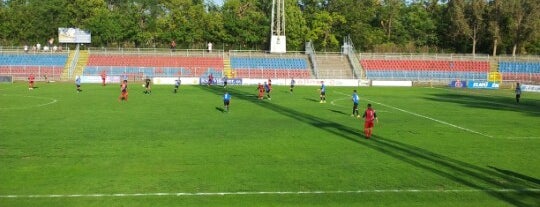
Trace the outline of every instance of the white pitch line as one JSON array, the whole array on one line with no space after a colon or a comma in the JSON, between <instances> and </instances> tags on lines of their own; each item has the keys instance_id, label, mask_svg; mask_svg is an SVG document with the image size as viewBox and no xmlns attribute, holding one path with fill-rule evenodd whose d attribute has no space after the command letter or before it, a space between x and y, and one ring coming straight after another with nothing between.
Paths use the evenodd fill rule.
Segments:
<instances>
[{"instance_id":1,"label":"white pitch line","mask_svg":"<svg viewBox=\"0 0 540 207\"><path fill-rule=\"evenodd\" d=\"M239 195L299 195L322 194L356 194L379 193L461 193L484 192L511 193L529 192L540 193L540 189L536 188L510 189L503 188L499 189L397 189L363 190L341 191L272 191L250 192L197 192L159 193L124 193L106 194L102 193L92 194L53 194L45 195L47 194L25 195L0 195L0 198L12 199L23 198L69 198L92 197L148 197L171 196L216 196Z\"/></svg>"},{"instance_id":2,"label":"white pitch line","mask_svg":"<svg viewBox=\"0 0 540 207\"><path fill-rule=\"evenodd\" d=\"M504 137L502 138L511 139L540 139L540 137Z\"/></svg>"},{"instance_id":3,"label":"white pitch line","mask_svg":"<svg viewBox=\"0 0 540 207\"><path fill-rule=\"evenodd\" d=\"M466 128L453 124L440 120L430 117L413 112L403 109L392 106L378 102L374 101L370 99L364 98L364 99L377 104L400 111L406 113L419 117L423 118L440 123L446 125L462 130L476 134L487 137L492 138L494 137L490 135L489 135L479 132ZM344 95L348 95L341 92L337 92Z\"/></svg>"},{"instance_id":4,"label":"white pitch line","mask_svg":"<svg viewBox=\"0 0 540 207\"><path fill-rule=\"evenodd\" d=\"M2 94L2 96L12 96L19 97L32 98L39 99L50 100L52 101L42 104L34 105L23 107L12 107L0 108L0 110L4 110L19 109L26 109L30 108L41 107L56 103L58 100L56 99L44 97L33 96L29 96L13 95Z\"/></svg>"}]
</instances>

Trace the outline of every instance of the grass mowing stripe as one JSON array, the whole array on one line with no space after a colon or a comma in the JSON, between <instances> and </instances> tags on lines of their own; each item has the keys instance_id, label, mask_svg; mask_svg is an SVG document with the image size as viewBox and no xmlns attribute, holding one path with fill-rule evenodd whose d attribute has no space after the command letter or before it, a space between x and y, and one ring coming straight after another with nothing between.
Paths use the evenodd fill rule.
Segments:
<instances>
[{"instance_id":1,"label":"grass mowing stripe","mask_svg":"<svg viewBox=\"0 0 540 207\"><path fill-rule=\"evenodd\" d=\"M191 193L187 192L169 193L126 193L104 194L99 193L93 194L78 194L64 195L60 194L40 195L0 195L0 198L64 198L87 197L139 197L144 196L148 197L155 196L214 196L237 195L290 195L313 194L353 194L376 193L459 193L482 192L512 193L529 192L540 192L540 189L535 188L515 189L510 189L502 188L500 189L396 189L364 190L342 191L277 191L273 192L271 191L249 192L197 192Z\"/></svg>"}]
</instances>

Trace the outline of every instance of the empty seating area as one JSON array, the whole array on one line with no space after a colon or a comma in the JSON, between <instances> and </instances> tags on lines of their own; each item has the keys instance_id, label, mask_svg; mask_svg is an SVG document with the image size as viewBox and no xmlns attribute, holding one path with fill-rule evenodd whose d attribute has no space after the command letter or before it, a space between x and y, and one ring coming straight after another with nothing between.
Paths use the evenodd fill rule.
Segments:
<instances>
[{"instance_id":1,"label":"empty seating area","mask_svg":"<svg viewBox=\"0 0 540 207\"><path fill-rule=\"evenodd\" d=\"M88 63L83 73L85 75L99 75L103 70L109 75L116 75L149 76L153 77L157 76L164 77L200 77L205 76L209 73L216 74L221 74L223 70L223 58L219 57L192 57L161 55L108 55L92 54L89 58Z\"/></svg>"},{"instance_id":2,"label":"empty seating area","mask_svg":"<svg viewBox=\"0 0 540 207\"><path fill-rule=\"evenodd\" d=\"M243 78L292 78L290 77L299 78L310 78L311 74L306 59L300 58L267 57L231 57L231 68L236 72L236 77Z\"/></svg>"},{"instance_id":3,"label":"empty seating area","mask_svg":"<svg viewBox=\"0 0 540 207\"><path fill-rule=\"evenodd\" d=\"M500 61L499 64L499 72L502 73L503 80L513 81L528 82L540 82L540 62L520 62Z\"/></svg>"},{"instance_id":4,"label":"empty seating area","mask_svg":"<svg viewBox=\"0 0 540 207\"><path fill-rule=\"evenodd\" d=\"M486 79L490 69L488 61L447 60L383 60L369 59L369 60L360 60L362 66L366 72L366 76L368 79L395 80L441 80L464 79Z\"/></svg>"},{"instance_id":5,"label":"empty seating area","mask_svg":"<svg viewBox=\"0 0 540 207\"><path fill-rule=\"evenodd\" d=\"M0 75L12 75L16 79L26 79L30 74L34 74L38 80L43 79L46 75L50 80L54 80L59 79L61 75L67 60L67 54L0 54Z\"/></svg>"}]
</instances>

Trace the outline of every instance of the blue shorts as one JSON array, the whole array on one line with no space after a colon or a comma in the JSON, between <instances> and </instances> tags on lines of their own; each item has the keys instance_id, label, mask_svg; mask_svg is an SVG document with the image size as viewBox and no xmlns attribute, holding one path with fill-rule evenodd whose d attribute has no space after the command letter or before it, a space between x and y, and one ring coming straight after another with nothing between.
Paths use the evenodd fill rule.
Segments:
<instances>
[{"instance_id":1,"label":"blue shorts","mask_svg":"<svg viewBox=\"0 0 540 207\"><path fill-rule=\"evenodd\" d=\"M228 106L230 104L230 100L224 100L224 105Z\"/></svg>"}]
</instances>

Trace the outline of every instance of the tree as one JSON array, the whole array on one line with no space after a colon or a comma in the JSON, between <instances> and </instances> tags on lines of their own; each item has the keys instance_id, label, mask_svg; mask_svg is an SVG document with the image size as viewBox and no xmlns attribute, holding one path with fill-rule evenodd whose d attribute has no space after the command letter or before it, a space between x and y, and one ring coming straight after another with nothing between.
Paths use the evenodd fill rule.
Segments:
<instances>
[{"instance_id":1,"label":"tree","mask_svg":"<svg viewBox=\"0 0 540 207\"><path fill-rule=\"evenodd\" d=\"M468 0L467 2L464 0L450 0L448 9L451 19L451 32L452 30L455 37L464 37L470 39L472 42L472 54L475 55L476 51L476 45L480 36L479 33L483 27L483 17L486 7L486 0Z\"/></svg>"},{"instance_id":2,"label":"tree","mask_svg":"<svg viewBox=\"0 0 540 207\"><path fill-rule=\"evenodd\" d=\"M224 23L224 27L227 35L224 40L226 43L238 45L242 48L250 47L255 50L255 47L261 47L268 48L268 37L270 33L270 20L258 6L257 0L230 0L225 2L223 7Z\"/></svg>"},{"instance_id":3,"label":"tree","mask_svg":"<svg viewBox=\"0 0 540 207\"><path fill-rule=\"evenodd\" d=\"M512 43L512 55L514 56L518 53L525 53L524 49L526 45L530 43L534 38L538 37L540 26L540 0L513 0L511 1L503 1L502 4L503 12L507 18L506 30L508 31L509 36Z\"/></svg>"},{"instance_id":4,"label":"tree","mask_svg":"<svg viewBox=\"0 0 540 207\"><path fill-rule=\"evenodd\" d=\"M394 29L399 26L400 26L399 18L400 12L401 9L404 4L403 4L402 0L383 0L379 11L378 17L382 28L384 29L387 41L388 42L392 41L391 40L393 29Z\"/></svg>"},{"instance_id":5,"label":"tree","mask_svg":"<svg viewBox=\"0 0 540 207\"><path fill-rule=\"evenodd\" d=\"M302 14L300 8L302 8L298 5L296 0L285 0L285 12L286 14L285 27L287 39L287 46L288 50L295 50L299 51L303 50L304 44L306 40L306 35L308 30L306 21Z\"/></svg>"},{"instance_id":6,"label":"tree","mask_svg":"<svg viewBox=\"0 0 540 207\"><path fill-rule=\"evenodd\" d=\"M316 44L321 46L325 50L329 48L332 49L339 49L339 43L333 30L336 25L346 23L346 19L341 15L337 13L330 13L326 11L321 11L315 14L315 18L312 24L312 27L308 33L308 38L314 41Z\"/></svg>"},{"instance_id":7,"label":"tree","mask_svg":"<svg viewBox=\"0 0 540 207\"><path fill-rule=\"evenodd\" d=\"M437 27L434 18L432 18L427 9L420 3L414 3L408 6L404 15L402 15L402 22L407 31L406 30L407 39L413 43L417 46L435 46L438 42L438 37L436 31Z\"/></svg>"}]
</instances>

